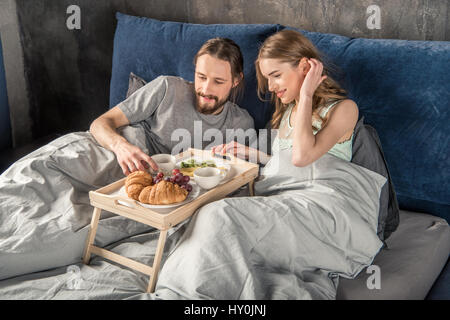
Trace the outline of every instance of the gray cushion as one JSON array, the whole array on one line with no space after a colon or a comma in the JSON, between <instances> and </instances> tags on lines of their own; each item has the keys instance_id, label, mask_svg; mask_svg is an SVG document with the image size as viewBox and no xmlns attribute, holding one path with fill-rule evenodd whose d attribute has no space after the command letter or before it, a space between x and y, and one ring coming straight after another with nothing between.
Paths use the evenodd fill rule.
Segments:
<instances>
[{"instance_id":1,"label":"gray cushion","mask_svg":"<svg viewBox=\"0 0 450 320\"><path fill-rule=\"evenodd\" d=\"M381 240L385 240L397 229L399 222L399 207L395 191L383 152L380 140L376 131L374 128L364 123L364 115L358 121L355 127L353 144L352 149L353 153L351 162L378 173L382 175L388 179L388 183L383 186L380 196L380 204L377 234Z\"/></svg>"},{"instance_id":2,"label":"gray cushion","mask_svg":"<svg viewBox=\"0 0 450 320\"><path fill-rule=\"evenodd\" d=\"M131 72L130 71L129 80L129 84L127 92L126 97L127 98L131 95L136 91L147 84L147 83L145 80Z\"/></svg>"},{"instance_id":3,"label":"gray cushion","mask_svg":"<svg viewBox=\"0 0 450 320\"><path fill-rule=\"evenodd\" d=\"M416 213L400 210L400 223L397 230L387 241L389 249L382 249L372 263L380 267L381 289L368 289L367 282L372 273L367 273L367 268L363 269L355 279L340 278L337 294L337 299L424 299L443 268L450 254L450 228L445 219L422 213Z\"/></svg>"}]
</instances>

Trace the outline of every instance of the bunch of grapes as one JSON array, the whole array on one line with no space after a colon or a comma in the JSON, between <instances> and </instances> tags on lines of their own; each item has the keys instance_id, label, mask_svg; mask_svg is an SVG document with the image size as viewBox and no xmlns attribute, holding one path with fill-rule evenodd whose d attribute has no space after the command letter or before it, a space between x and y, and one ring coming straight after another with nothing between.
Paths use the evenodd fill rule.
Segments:
<instances>
[{"instance_id":1,"label":"bunch of grapes","mask_svg":"<svg viewBox=\"0 0 450 320\"><path fill-rule=\"evenodd\" d=\"M170 177L164 177L164 173L163 172L159 172L155 178L154 181L155 184L163 180L174 183L178 184L180 187L186 189L189 193L192 189L192 185L190 183L189 185L190 178L189 176L185 176L181 173L179 169L173 169L172 172L172 176Z\"/></svg>"}]
</instances>

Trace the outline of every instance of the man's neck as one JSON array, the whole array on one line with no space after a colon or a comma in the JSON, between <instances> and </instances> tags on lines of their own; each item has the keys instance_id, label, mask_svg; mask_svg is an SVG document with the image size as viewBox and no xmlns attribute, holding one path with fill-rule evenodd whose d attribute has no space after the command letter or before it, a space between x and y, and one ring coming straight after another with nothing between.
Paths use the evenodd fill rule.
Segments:
<instances>
[{"instance_id":1,"label":"man's neck","mask_svg":"<svg viewBox=\"0 0 450 320\"><path fill-rule=\"evenodd\" d=\"M221 107L214 112L213 111L212 115L216 115L220 114L223 110L224 109L224 105L221 106Z\"/></svg>"}]
</instances>

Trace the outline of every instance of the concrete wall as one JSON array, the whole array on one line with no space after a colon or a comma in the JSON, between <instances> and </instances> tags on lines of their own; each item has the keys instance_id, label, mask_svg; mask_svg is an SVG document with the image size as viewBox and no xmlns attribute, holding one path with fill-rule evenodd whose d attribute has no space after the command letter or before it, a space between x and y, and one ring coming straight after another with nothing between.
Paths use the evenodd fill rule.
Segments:
<instances>
[{"instance_id":1,"label":"concrete wall","mask_svg":"<svg viewBox=\"0 0 450 320\"><path fill-rule=\"evenodd\" d=\"M447 19L450 8L450 2L446 0L401 0L397 1L377 0L216 0L65 0L0 0L0 32L9 39L4 47L8 91L13 91L10 103L14 142L16 146L50 133L83 130L87 130L91 121L108 109L109 87L114 32L116 24L114 15L116 11L163 20L199 23L277 23L313 31L333 33L354 37L405 39L410 40L450 40L450 26ZM81 30L67 30L66 20L70 15L65 12L70 5L78 5L81 10ZM366 13L367 8L375 3L380 9L380 29L368 29L367 20L373 12Z\"/></svg>"}]
</instances>

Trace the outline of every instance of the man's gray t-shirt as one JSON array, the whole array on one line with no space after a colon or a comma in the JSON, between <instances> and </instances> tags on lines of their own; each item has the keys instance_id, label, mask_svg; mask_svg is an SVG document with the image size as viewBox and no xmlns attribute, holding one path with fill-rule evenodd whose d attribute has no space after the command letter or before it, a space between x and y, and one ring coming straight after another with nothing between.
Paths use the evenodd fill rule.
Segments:
<instances>
[{"instance_id":1,"label":"man's gray t-shirt","mask_svg":"<svg viewBox=\"0 0 450 320\"><path fill-rule=\"evenodd\" d=\"M250 136L249 142L256 140L256 133L253 119L246 110L229 101L225 103L222 112L216 115L199 113L195 106L196 100L194 84L178 77L170 76L160 76L135 92L118 106L127 117L131 125L138 124L144 128L146 135L146 144L151 154L166 153L178 153L186 150L190 147L202 149L208 149L215 145L234 141L237 133L239 136L239 130L234 132L229 129L241 129L241 136L244 131Z\"/></svg>"}]
</instances>

